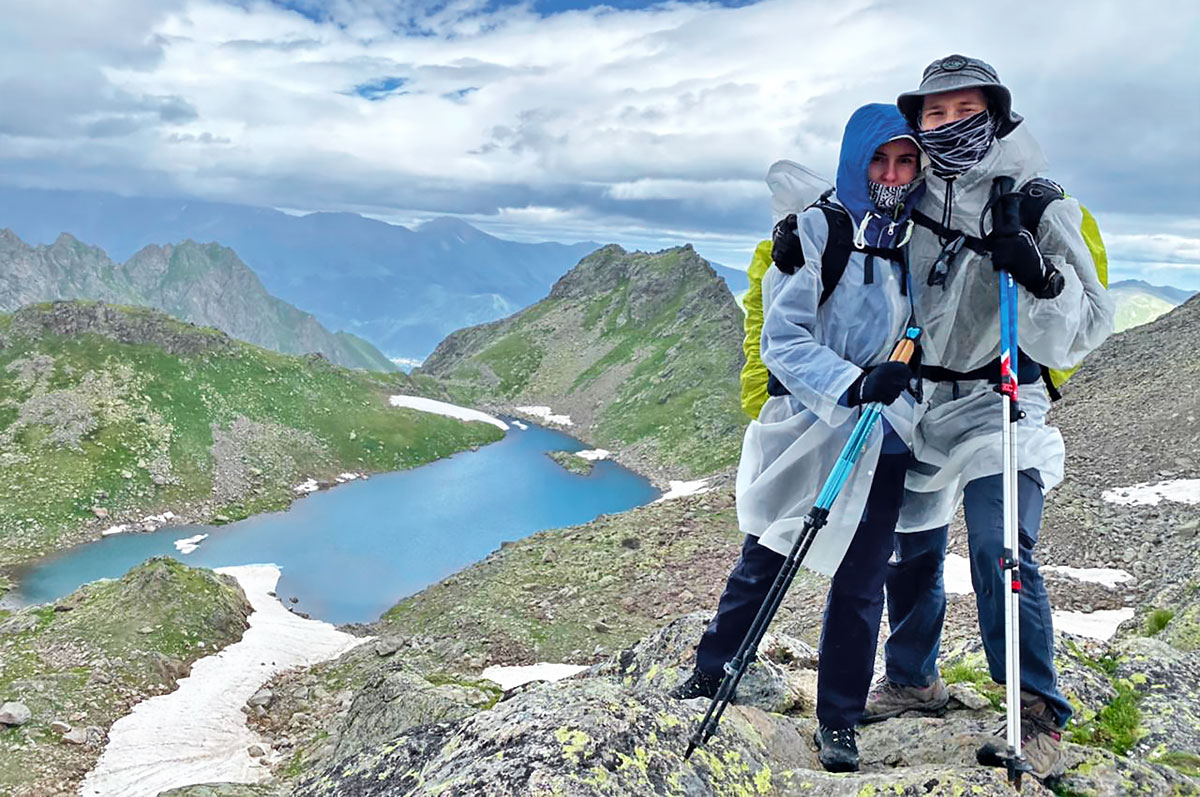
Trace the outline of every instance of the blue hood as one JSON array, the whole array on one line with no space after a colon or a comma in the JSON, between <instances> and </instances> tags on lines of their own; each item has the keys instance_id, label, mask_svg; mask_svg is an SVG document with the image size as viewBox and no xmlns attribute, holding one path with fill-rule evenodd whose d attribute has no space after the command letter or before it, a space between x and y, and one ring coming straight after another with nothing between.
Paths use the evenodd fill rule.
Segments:
<instances>
[{"instance_id":1,"label":"blue hood","mask_svg":"<svg viewBox=\"0 0 1200 797\"><path fill-rule=\"evenodd\" d=\"M895 105L877 103L866 105L856 110L847 123L843 137L836 180L836 198L849 212L857 229L868 211L876 215L868 224L865 241L871 245L886 247L892 245L904 227L897 224L892 235L886 232L891 220L879 218L880 213L868 195L868 168L874 152L883 144L900 136L916 137ZM907 220L925 186L920 185L906 199L898 220Z\"/></svg>"}]
</instances>

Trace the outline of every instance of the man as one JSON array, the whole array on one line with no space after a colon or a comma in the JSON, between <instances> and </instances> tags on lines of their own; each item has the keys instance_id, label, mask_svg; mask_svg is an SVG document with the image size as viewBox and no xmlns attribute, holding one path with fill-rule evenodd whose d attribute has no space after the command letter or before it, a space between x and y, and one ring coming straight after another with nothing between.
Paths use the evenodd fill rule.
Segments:
<instances>
[{"instance_id":1,"label":"man","mask_svg":"<svg viewBox=\"0 0 1200 797\"><path fill-rule=\"evenodd\" d=\"M1044 494L1062 480L1064 449L1060 432L1044 423L1049 401L1039 367L1070 368L1099 345L1113 330L1114 306L1101 284L1081 232L1081 208L1073 198L1055 199L1044 208L1036 235L1026 231L979 240L992 227L988 204L994 177L1011 176L1020 188L1046 166L1039 148L1011 108L1011 94L988 63L954 54L928 65L919 89L899 95L897 103L930 159L926 191L913 214L919 225L910 244L915 314L924 329L923 370L930 405L914 433L914 463L908 477L897 542L886 582L891 633L885 649L886 679L869 697L863 721L882 720L910 710L941 709L949 699L936 667L945 606L942 570L949 522L959 499L963 502L981 633L992 679L1005 682L1004 586L999 562L1004 547L1001 450L1002 398L997 391L999 342L998 269L1006 269L1018 284L1020 420L1016 425L1020 582L1020 642L1023 752L1038 778L1057 776L1065 769L1060 733L1072 711L1057 685L1050 606L1032 549L1037 541Z\"/></svg>"}]
</instances>

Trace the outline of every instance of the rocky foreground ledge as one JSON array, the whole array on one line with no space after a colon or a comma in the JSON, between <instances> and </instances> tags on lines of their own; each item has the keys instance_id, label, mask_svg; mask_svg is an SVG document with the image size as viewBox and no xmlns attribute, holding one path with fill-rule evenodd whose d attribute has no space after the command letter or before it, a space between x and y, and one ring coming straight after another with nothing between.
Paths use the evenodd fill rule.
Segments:
<instances>
[{"instance_id":1,"label":"rocky foreground ledge","mask_svg":"<svg viewBox=\"0 0 1200 797\"><path fill-rule=\"evenodd\" d=\"M678 619L636 645L572 679L517 688L492 705L458 685L438 685L409 672L395 659L389 677L372 688L355 718L360 730L342 738L321 769L287 788L249 791L239 786L199 786L170 793L174 796L292 794L313 797L329 795L731 795L798 794L1012 795L1003 771L977 766L975 748L1004 722L985 692L966 682L955 684L955 699L943 717L903 717L861 729L862 773L832 776L821 769L812 744L816 654L804 642L781 635L767 635L762 662L754 667L739 690L739 703L728 710L717 735L685 762L682 755L707 701L675 702L665 694L685 674L707 615L698 612ZM1172 767L1120 755L1099 747L1069 744L1069 774L1052 788L1027 780L1023 794L1200 794L1200 781ZM1164 670L1171 669L1185 677L1196 670L1195 654L1177 655L1166 669L1157 640L1134 639L1115 672L1153 691L1165 691ZM1083 703L1105 704L1111 685L1080 660L1065 669ZM1170 716L1195 718L1196 696L1177 680L1168 687L1177 695ZM1192 744L1195 736L1162 727L1181 744Z\"/></svg>"}]
</instances>

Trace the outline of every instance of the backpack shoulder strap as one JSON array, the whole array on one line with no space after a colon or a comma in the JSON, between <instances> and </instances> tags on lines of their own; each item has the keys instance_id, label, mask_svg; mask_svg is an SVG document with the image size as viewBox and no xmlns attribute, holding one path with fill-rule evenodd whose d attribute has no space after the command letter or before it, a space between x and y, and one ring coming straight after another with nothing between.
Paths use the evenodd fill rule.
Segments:
<instances>
[{"instance_id":1,"label":"backpack shoulder strap","mask_svg":"<svg viewBox=\"0 0 1200 797\"><path fill-rule=\"evenodd\" d=\"M845 210L829 202L821 202L817 205L825 215L828 228L828 235L822 256L822 292L819 302L819 306L824 304L832 293L843 275L849 260L853 243L853 232L850 216Z\"/></svg>"},{"instance_id":2,"label":"backpack shoulder strap","mask_svg":"<svg viewBox=\"0 0 1200 797\"><path fill-rule=\"evenodd\" d=\"M1022 227L1036 237L1041 218L1048 206L1054 201L1065 198L1065 192L1059 184L1045 177L1035 177L1022 185L1019 192L1021 196L1019 214Z\"/></svg>"}]
</instances>

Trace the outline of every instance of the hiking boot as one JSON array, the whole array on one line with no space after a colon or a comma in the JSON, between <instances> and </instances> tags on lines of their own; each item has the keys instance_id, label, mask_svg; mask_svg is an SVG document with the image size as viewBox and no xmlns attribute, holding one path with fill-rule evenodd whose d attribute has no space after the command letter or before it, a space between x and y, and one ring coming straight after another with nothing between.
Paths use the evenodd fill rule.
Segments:
<instances>
[{"instance_id":1,"label":"hiking boot","mask_svg":"<svg viewBox=\"0 0 1200 797\"><path fill-rule=\"evenodd\" d=\"M857 748L854 728L833 729L821 724L814 734L814 741L817 746L821 764L828 772L853 772L859 770L859 754Z\"/></svg>"},{"instance_id":2,"label":"hiking boot","mask_svg":"<svg viewBox=\"0 0 1200 797\"><path fill-rule=\"evenodd\" d=\"M717 692L723 676L709 674L696 669L691 674L688 679L667 693L671 697L680 700L687 700L700 697L705 698L712 698Z\"/></svg>"},{"instance_id":3,"label":"hiking boot","mask_svg":"<svg viewBox=\"0 0 1200 797\"><path fill-rule=\"evenodd\" d=\"M904 686L885 680L880 683L873 689L868 697L861 722L865 724L892 718L908 711L935 712L945 708L949 700L949 694L945 682L939 677L934 683L926 687Z\"/></svg>"},{"instance_id":4,"label":"hiking boot","mask_svg":"<svg viewBox=\"0 0 1200 797\"><path fill-rule=\"evenodd\" d=\"M1021 707L1022 754L1032 775L1040 780L1054 779L1062 776L1066 770L1066 756L1061 739L1061 730L1057 725L1049 708L1043 700L1037 699ZM978 763L990 766L1005 766L1005 757L1007 753L1007 725L1002 725L997 732L999 740L988 741L976 751Z\"/></svg>"}]
</instances>

